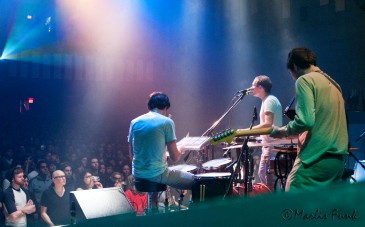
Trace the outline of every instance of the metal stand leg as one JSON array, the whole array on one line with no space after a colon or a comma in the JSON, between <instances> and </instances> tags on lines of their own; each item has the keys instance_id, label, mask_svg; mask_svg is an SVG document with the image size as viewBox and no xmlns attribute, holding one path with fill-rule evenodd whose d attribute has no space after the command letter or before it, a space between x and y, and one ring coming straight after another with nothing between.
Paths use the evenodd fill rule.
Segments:
<instances>
[{"instance_id":1,"label":"metal stand leg","mask_svg":"<svg viewBox=\"0 0 365 227\"><path fill-rule=\"evenodd\" d=\"M181 210L181 208L183 201L184 196L183 191L182 189L181 192L178 202L178 210Z\"/></svg>"},{"instance_id":2,"label":"metal stand leg","mask_svg":"<svg viewBox=\"0 0 365 227\"><path fill-rule=\"evenodd\" d=\"M275 157L274 164L274 168L275 174L277 178L274 185L275 190L276 192L277 185L280 180L280 187L281 191L285 191L285 186L287 178L292 168L293 164L293 160L290 153L284 152L278 152L276 156Z\"/></svg>"}]
</instances>

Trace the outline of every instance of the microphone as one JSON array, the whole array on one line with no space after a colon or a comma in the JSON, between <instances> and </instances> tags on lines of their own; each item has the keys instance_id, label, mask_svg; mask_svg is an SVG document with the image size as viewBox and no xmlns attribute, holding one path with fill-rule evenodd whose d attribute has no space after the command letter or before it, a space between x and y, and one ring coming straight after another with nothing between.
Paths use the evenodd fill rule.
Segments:
<instances>
[{"instance_id":1,"label":"microphone","mask_svg":"<svg viewBox=\"0 0 365 227\"><path fill-rule=\"evenodd\" d=\"M252 91L253 87L252 87L242 90L237 91L236 94L243 94L247 95L248 94Z\"/></svg>"},{"instance_id":2,"label":"microphone","mask_svg":"<svg viewBox=\"0 0 365 227\"><path fill-rule=\"evenodd\" d=\"M255 105L254 107L253 120L256 121L257 119L258 114L257 116L257 110Z\"/></svg>"},{"instance_id":3,"label":"microphone","mask_svg":"<svg viewBox=\"0 0 365 227\"><path fill-rule=\"evenodd\" d=\"M290 101L286 108L284 109L283 116L285 116L291 106L295 100L295 96L293 96L293 97Z\"/></svg>"}]
</instances>

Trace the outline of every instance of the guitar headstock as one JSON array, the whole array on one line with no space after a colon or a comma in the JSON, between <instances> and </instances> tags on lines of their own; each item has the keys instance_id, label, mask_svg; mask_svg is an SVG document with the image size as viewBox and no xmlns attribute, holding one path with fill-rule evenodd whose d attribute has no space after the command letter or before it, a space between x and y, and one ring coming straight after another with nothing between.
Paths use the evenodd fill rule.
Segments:
<instances>
[{"instance_id":1,"label":"guitar headstock","mask_svg":"<svg viewBox=\"0 0 365 227\"><path fill-rule=\"evenodd\" d=\"M225 142L229 143L232 142L232 141L236 135L236 130L232 129L229 129L225 130L216 134L216 135L212 137L211 142L211 144L215 145L221 142Z\"/></svg>"}]
</instances>

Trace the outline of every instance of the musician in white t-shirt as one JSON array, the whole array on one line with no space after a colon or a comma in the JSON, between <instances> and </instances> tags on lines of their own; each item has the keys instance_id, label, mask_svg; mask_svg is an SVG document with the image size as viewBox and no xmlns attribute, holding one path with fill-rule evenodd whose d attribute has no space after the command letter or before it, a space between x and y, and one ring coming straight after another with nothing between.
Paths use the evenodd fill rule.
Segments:
<instances>
[{"instance_id":1,"label":"musician in white t-shirt","mask_svg":"<svg viewBox=\"0 0 365 227\"><path fill-rule=\"evenodd\" d=\"M271 127L274 125L282 125L282 107L280 101L276 97L271 94L272 83L269 77L264 75L260 75L255 78L249 91L252 95L261 99L262 100L259 117L260 117L260 123L257 125L252 127L252 129L267 128ZM269 167L270 161L270 157L274 156L272 153L270 156L270 151L272 147L268 146L263 146L262 149L261 159L260 161L258 173L261 183L268 185L267 176L267 171ZM271 140L268 135L261 135L262 143L269 143Z\"/></svg>"}]
</instances>

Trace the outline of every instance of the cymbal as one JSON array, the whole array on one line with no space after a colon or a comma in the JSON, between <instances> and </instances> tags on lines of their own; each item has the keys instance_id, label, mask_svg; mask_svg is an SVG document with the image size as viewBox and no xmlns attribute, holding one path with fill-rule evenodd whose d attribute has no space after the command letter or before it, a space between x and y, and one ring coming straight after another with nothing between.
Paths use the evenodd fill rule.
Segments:
<instances>
[{"instance_id":1,"label":"cymbal","mask_svg":"<svg viewBox=\"0 0 365 227\"><path fill-rule=\"evenodd\" d=\"M274 139L272 140L268 143L249 142L247 143L248 147L259 147L266 146L283 145L291 145L296 144L298 143L298 139L289 139L286 138L282 139ZM234 145L227 147L223 148L223 150L234 149L241 148L242 146L242 144L236 144L238 145Z\"/></svg>"}]
</instances>

